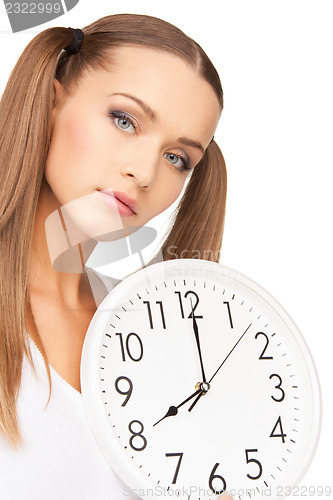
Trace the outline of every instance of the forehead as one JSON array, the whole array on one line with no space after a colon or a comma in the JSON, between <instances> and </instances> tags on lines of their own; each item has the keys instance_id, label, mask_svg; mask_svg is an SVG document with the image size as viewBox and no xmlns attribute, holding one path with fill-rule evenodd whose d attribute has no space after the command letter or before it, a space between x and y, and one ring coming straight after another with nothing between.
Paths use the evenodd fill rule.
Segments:
<instances>
[{"instance_id":1,"label":"forehead","mask_svg":"<svg viewBox=\"0 0 333 500\"><path fill-rule=\"evenodd\" d=\"M210 84L197 74L197 70L175 55L160 50L136 46L124 46L112 49L107 70L89 71L80 81L78 89L83 95L91 95L95 91L100 95L109 95L115 93L126 93L137 97L149 105L156 113L159 121L167 125L174 126L176 121L177 127L187 133L191 133L191 124L195 124L196 133L201 135L202 140L210 140L217 125L221 112L221 108L216 95Z\"/></svg>"}]
</instances>

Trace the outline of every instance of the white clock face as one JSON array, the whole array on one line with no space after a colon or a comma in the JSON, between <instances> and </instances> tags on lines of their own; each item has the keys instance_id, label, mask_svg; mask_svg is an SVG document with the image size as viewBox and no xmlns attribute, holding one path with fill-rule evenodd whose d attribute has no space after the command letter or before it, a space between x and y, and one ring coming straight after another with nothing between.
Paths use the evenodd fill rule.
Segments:
<instances>
[{"instance_id":1,"label":"white clock face","mask_svg":"<svg viewBox=\"0 0 333 500\"><path fill-rule=\"evenodd\" d=\"M226 489L237 499L284 497L285 487L292 486L300 480L312 459L318 438L320 423L320 392L315 369L306 345L295 325L281 307L264 291L249 279L218 264L202 261L179 260L155 265L130 277L108 296L97 311L89 328L84 348L81 373L83 394L89 420L98 442L111 464L129 486L142 497L150 495L196 499L211 498Z\"/></svg>"}]
</instances>

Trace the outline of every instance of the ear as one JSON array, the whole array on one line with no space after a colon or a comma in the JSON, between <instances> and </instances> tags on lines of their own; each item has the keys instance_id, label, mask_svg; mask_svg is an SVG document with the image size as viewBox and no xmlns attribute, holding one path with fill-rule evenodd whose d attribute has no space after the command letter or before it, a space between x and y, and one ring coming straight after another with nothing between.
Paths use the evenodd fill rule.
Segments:
<instances>
[{"instance_id":1,"label":"ear","mask_svg":"<svg viewBox=\"0 0 333 500\"><path fill-rule=\"evenodd\" d=\"M51 128L53 131L53 128L56 116L61 107L61 103L64 102L65 91L64 88L58 80L54 79L53 82L53 97L52 101L51 122Z\"/></svg>"},{"instance_id":2,"label":"ear","mask_svg":"<svg viewBox=\"0 0 333 500\"><path fill-rule=\"evenodd\" d=\"M53 82L53 99L52 104L53 110L61 103L64 97L65 93L64 87L62 85L57 79L54 79Z\"/></svg>"}]
</instances>

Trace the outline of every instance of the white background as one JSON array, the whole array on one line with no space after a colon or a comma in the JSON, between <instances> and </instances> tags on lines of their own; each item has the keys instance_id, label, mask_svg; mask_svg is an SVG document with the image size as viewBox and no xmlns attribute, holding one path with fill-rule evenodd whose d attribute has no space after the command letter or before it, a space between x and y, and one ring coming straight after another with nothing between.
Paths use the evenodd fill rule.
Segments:
<instances>
[{"instance_id":1,"label":"white background","mask_svg":"<svg viewBox=\"0 0 333 500\"><path fill-rule=\"evenodd\" d=\"M174 1L123 0L119 2L82 0L70 13L40 27L13 35L1 1L0 9L1 92L16 60L27 43L41 30L51 26L83 27L103 15L121 12L143 13L158 16L175 24L201 44L219 70L225 94L225 108L215 137L225 156L229 179L226 224L221 262L244 273L262 285L281 303L297 323L311 350L319 373L323 397L323 426L317 454L302 483L305 487L333 485L331 477L333 432L332 378L332 314L333 250L332 223L333 155L332 151L333 91L332 57L333 39L333 6L331 1L268 0Z\"/></svg>"}]
</instances>

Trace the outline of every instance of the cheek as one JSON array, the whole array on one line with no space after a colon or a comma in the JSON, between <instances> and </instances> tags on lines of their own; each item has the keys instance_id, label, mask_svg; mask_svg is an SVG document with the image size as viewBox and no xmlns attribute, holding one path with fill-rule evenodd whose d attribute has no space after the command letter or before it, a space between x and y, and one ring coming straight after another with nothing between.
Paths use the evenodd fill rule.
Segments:
<instances>
[{"instance_id":1,"label":"cheek","mask_svg":"<svg viewBox=\"0 0 333 500\"><path fill-rule=\"evenodd\" d=\"M178 184L172 187L170 190L170 191L166 197L166 207L164 208L167 208L174 203L180 194L184 183L180 184L182 185Z\"/></svg>"},{"instance_id":2,"label":"cheek","mask_svg":"<svg viewBox=\"0 0 333 500\"><path fill-rule=\"evenodd\" d=\"M100 162L95 153L101 151L100 144L100 139L97 131L88 123L78 117L74 118L70 117L65 117L57 122L54 128L52 136L45 168L45 177L49 184L56 194L61 190L64 194L78 187L85 180L91 180L96 162Z\"/></svg>"},{"instance_id":3,"label":"cheek","mask_svg":"<svg viewBox=\"0 0 333 500\"><path fill-rule=\"evenodd\" d=\"M84 156L91 153L94 147L94 144L98 138L94 136L94 129L90 126L85 123L84 119L74 119L70 118L66 120L62 128L61 138L65 145L67 150L68 149L71 151L73 155L80 155L80 157Z\"/></svg>"},{"instance_id":4,"label":"cheek","mask_svg":"<svg viewBox=\"0 0 333 500\"><path fill-rule=\"evenodd\" d=\"M165 178L160 179L156 186L154 197L155 202L151 204L152 208L155 208L155 216L167 209L176 201L180 194L182 190L186 180L186 176L175 172Z\"/></svg>"},{"instance_id":5,"label":"cheek","mask_svg":"<svg viewBox=\"0 0 333 500\"><path fill-rule=\"evenodd\" d=\"M100 146L103 138L101 128L98 124L94 123L83 115L77 115L73 117L69 116L63 120L55 130L55 140L60 147L57 148L57 152L62 159L66 160L69 158L73 160L79 161L84 163L84 159L90 159L100 150Z\"/></svg>"}]
</instances>

